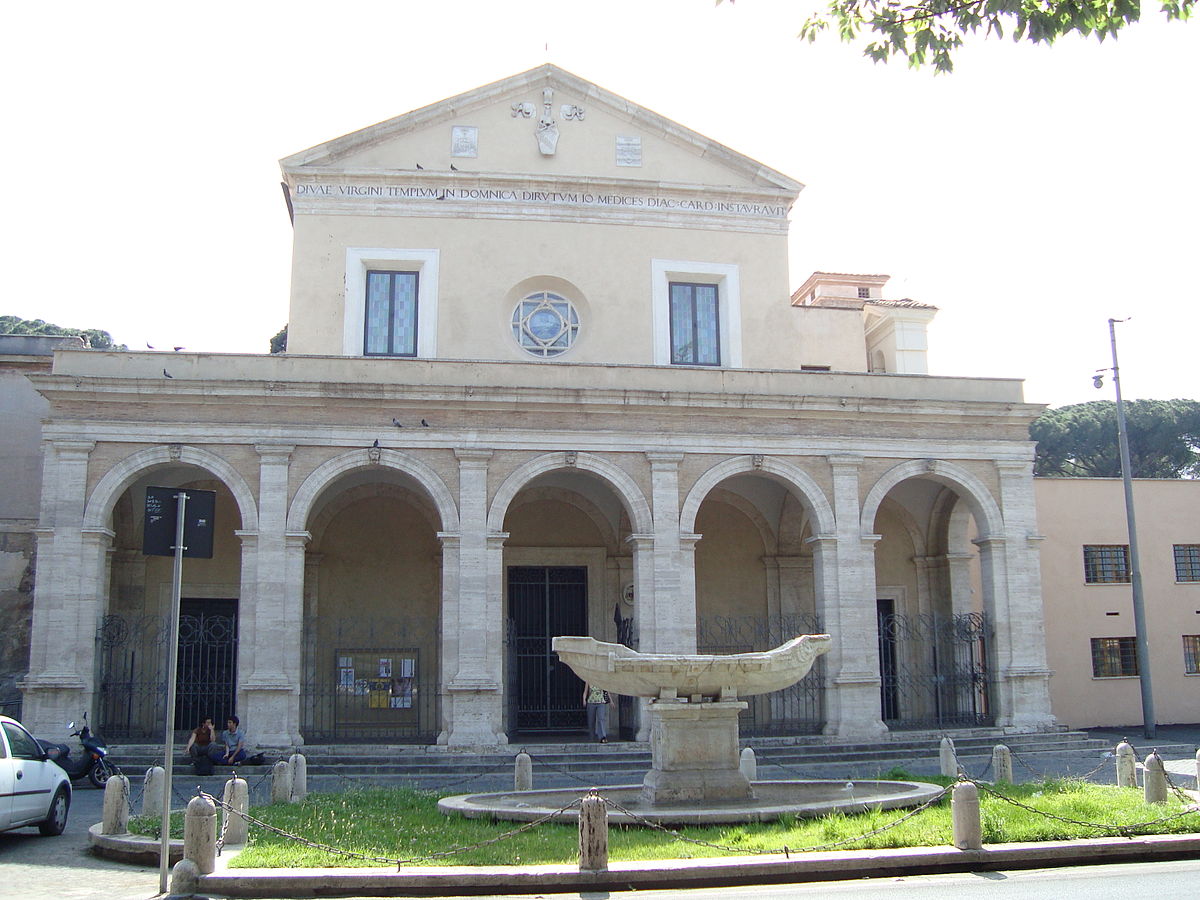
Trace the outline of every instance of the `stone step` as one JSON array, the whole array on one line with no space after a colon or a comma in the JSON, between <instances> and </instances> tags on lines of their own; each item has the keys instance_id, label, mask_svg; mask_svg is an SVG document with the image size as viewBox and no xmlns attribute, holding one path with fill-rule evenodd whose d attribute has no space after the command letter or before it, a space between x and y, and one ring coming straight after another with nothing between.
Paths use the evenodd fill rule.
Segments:
<instances>
[{"instance_id":1,"label":"stone step","mask_svg":"<svg viewBox=\"0 0 1200 900\"><path fill-rule=\"evenodd\" d=\"M481 775L491 771L509 771L517 748L507 753L472 754L439 748L431 752L422 748L337 745L311 745L304 748L310 774L339 774L350 777L441 779ZM888 762L894 764L937 756L941 738L925 737L921 739L896 738L874 743L832 744L819 739L773 738L751 738L744 743L753 747L762 765L799 766L818 764ZM615 743L603 746L592 744L526 744L539 770L559 769L584 776L621 772L644 772L650 763L649 746L644 743ZM988 757L996 743L1004 742L1018 753L1092 752L1098 755L1111 747L1080 732L1057 731L1040 734L961 734L955 741L959 757ZM112 760L129 772L138 772L161 761L161 751L147 744L112 747ZM1172 749L1172 755L1187 756L1190 748L1182 744ZM287 754L268 752L271 761ZM249 773L256 767L240 767Z\"/></svg>"}]
</instances>

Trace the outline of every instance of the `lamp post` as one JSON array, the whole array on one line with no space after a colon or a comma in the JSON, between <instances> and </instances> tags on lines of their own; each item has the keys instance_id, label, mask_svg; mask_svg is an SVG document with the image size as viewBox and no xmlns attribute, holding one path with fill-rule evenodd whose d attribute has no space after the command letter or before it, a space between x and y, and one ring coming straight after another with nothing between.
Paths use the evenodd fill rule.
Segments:
<instances>
[{"instance_id":1,"label":"lamp post","mask_svg":"<svg viewBox=\"0 0 1200 900\"><path fill-rule=\"evenodd\" d=\"M1120 382L1115 331L1115 324L1126 320L1108 318L1112 356L1112 374L1116 397L1116 408L1118 427L1118 440L1126 510L1132 599L1135 630L1135 645L1139 676L1144 736L1149 740L1156 736L1156 727L1144 602L1136 530L1131 464ZM1097 375L1094 381L1097 388L1102 386L1102 377Z\"/></svg>"}]
</instances>

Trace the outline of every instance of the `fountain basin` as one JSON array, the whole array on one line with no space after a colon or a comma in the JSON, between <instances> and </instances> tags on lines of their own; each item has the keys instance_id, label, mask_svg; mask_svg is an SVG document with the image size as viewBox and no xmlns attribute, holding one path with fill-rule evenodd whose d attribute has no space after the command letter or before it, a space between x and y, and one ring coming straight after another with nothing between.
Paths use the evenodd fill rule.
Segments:
<instances>
[{"instance_id":1,"label":"fountain basin","mask_svg":"<svg viewBox=\"0 0 1200 900\"><path fill-rule=\"evenodd\" d=\"M829 635L801 635L770 651L722 655L701 655L641 653L619 644L598 641L586 636L559 636L552 639L552 648L584 681L615 694L664 699L683 697L735 700L740 696L768 693L791 686L806 675L819 655L827 651L832 643Z\"/></svg>"},{"instance_id":2,"label":"fountain basin","mask_svg":"<svg viewBox=\"0 0 1200 900\"><path fill-rule=\"evenodd\" d=\"M785 816L818 817L836 811L852 813L875 809L910 808L928 801L943 791L940 786L918 782L866 780L843 781L833 780L794 781L753 781L754 798L735 800L708 800L683 804L650 803L643 799L643 785L630 785L598 788L599 794L626 809L629 813L610 807L608 814L610 824L639 825L641 820L664 825L683 825L724 824L773 821ZM485 793L447 797L439 801L438 809L445 814L457 813L469 818L488 818L509 821L530 821L541 818L579 799L585 791L579 788ZM578 821L578 806L563 812L556 821L574 822Z\"/></svg>"}]
</instances>

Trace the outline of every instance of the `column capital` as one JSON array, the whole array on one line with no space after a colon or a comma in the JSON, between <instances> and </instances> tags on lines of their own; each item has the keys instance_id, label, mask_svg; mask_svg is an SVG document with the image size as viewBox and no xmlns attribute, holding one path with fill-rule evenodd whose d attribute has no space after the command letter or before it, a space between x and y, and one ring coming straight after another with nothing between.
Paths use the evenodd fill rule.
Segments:
<instances>
[{"instance_id":1,"label":"column capital","mask_svg":"<svg viewBox=\"0 0 1200 900\"><path fill-rule=\"evenodd\" d=\"M485 535L486 543L489 549L502 548L505 541L510 537L510 533L506 532L491 532Z\"/></svg>"},{"instance_id":2,"label":"column capital","mask_svg":"<svg viewBox=\"0 0 1200 900\"><path fill-rule=\"evenodd\" d=\"M285 532L285 543L288 549L302 549L311 541L312 537L311 533L307 531L298 531L294 532Z\"/></svg>"},{"instance_id":3,"label":"column capital","mask_svg":"<svg viewBox=\"0 0 1200 900\"><path fill-rule=\"evenodd\" d=\"M971 540L970 542L983 549L989 549L994 545L1003 546L1007 540L1004 536L982 536Z\"/></svg>"},{"instance_id":4,"label":"column capital","mask_svg":"<svg viewBox=\"0 0 1200 900\"><path fill-rule=\"evenodd\" d=\"M653 534L646 534L631 534L626 537L625 542L632 545L638 550L649 549L653 548L655 537Z\"/></svg>"},{"instance_id":5,"label":"column capital","mask_svg":"<svg viewBox=\"0 0 1200 900\"><path fill-rule=\"evenodd\" d=\"M50 442L53 447L56 454L60 456L72 457L87 457L94 449L96 445L96 441L60 440L54 440Z\"/></svg>"},{"instance_id":6,"label":"column capital","mask_svg":"<svg viewBox=\"0 0 1200 900\"><path fill-rule=\"evenodd\" d=\"M833 534L816 534L804 539L804 543L809 544L820 544L824 543L832 545L836 544L837 540L837 535Z\"/></svg>"},{"instance_id":7,"label":"column capital","mask_svg":"<svg viewBox=\"0 0 1200 900\"><path fill-rule=\"evenodd\" d=\"M484 467L494 454L493 450L485 448L454 448L453 452L460 463L460 465L465 467L469 464L473 464L478 467Z\"/></svg>"},{"instance_id":8,"label":"column capital","mask_svg":"<svg viewBox=\"0 0 1200 900\"><path fill-rule=\"evenodd\" d=\"M234 535L240 539L244 548L252 548L256 545L259 535L259 531L235 530Z\"/></svg>"},{"instance_id":9,"label":"column capital","mask_svg":"<svg viewBox=\"0 0 1200 900\"><path fill-rule=\"evenodd\" d=\"M107 528L101 527L86 527L81 529L81 536L86 540L98 542L111 541L115 540L115 532Z\"/></svg>"},{"instance_id":10,"label":"column capital","mask_svg":"<svg viewBox=\"0 0 1200 900\"><path fill-rule=\"evenodd\" d=\"M644 453L651 465L652 470L658 471L663 470L675 470L683 459L684 453L664 452L651 451Z\"/></svg>"},{"instance_id":11,"label":"column capital","mask_svg":"<svg viewBox=\"0 0 1200 900\"><path fill-rule=\"evenodd\" d=\"M1028 460L1002 459L993 460L994 465L1001 475L1014 475L1021 476L1032 472L1032 461Z\"/></svg>"},{"instance_id":12,"label":"column capital","mask_svg":"<svg viewBox=\"0 0 1200 900\"><path fill-rule=\"evenodd\" d=\"M681 532L679 536L680 549L685 552L694 552L696 543L702 538L702 534L694 533Z\"/></svg>"},{"instance_id":13,"label":"column capital","mask_svg":"<svg viewBox=\"0 0 1200 900\"><path fill-rule=\"evenodd\" d=\"M443 548L448 547L457 549L461 541L461 532L437 532L436 536L442 544Z\"/></svg>"},{"instance_id":14,"label":"column capital","mask_svg":"<svg viewBox=\"0 0 1200 900\"><path fill-rule=\"evenodd\" d=\"M864 463L864 457L859 454L831 454L827 456L828 463L835 472L841 470L846 473L850 470L858 471Z\"/></svg>"},{"instance_id":15,"label":"column capital","mask_svg":"<svg viewBox=\"0 0 1200 900\"><path fill-rule=\"evenodd\" d=\"M263 458L263 462L271 461L276 462L286 462L295 449L295 444L285 443L263 442L259 442L254 445L255 451Z\"/></svg>"}]
</instances>

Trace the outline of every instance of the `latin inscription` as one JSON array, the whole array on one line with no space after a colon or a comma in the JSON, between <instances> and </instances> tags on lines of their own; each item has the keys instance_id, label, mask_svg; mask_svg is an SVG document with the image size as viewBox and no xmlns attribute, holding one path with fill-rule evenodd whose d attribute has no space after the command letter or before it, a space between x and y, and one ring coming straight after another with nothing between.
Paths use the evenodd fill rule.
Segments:
<instances>
[{"instance_id":1,"label":"latin inscription","mask_svg":"<svg viewBox=\"0 0 1200 900\"><path fill-rule=\"evenodd\" d=\"M296 186L297 197L355 198L391 200L478 201L510 204L556 206L580 206L658 210L674 210L691 212L774 218L784 218L787 214L787 206L733 201L571 191L542 191L496 188L453 188L383 185L341 185L302 183Z\"/></svg>"}]
</instances>

